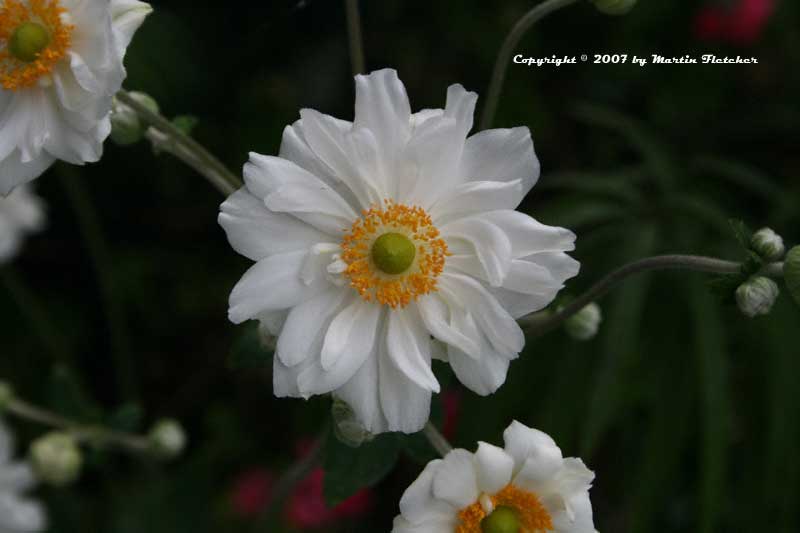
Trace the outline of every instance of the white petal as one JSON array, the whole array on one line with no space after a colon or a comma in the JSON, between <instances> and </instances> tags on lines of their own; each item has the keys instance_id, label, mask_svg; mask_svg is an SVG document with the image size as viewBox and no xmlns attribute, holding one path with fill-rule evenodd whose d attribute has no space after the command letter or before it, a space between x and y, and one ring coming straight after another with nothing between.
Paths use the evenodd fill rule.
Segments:
<instances>
[{"instance_id":1,"label":"white petal","mask_svg":"<svg viewBox=\"0 0 800 533\"><path fill-rule=\"evenodd\" d=\"M230 298L229 319L235 323L241 323L265 311L273 311L290 308L306 300L321 290L327 284L320 280L310 285L303 283L300 277L300 271L307 255L307 251L295 251L273 255L260 261L251 267L233 289Z\"/></svg>"},{"instance_id":2,"label":"white petal","mask_svg":"<svg viewBox=\"0 0 800 533\"><path fill-rule=\"evenodd\" d=\"M0 465L0 492L21 492L31 489L36 483L36 479L30 466L25 463L17 462L13 463Z\"/></svg>"},{"instance_id":3,"label":"white petal","mask_svg":"<svg viewBox=\"0 0 800 533\"><path fill-rule=\"evenodd\" d=\"M0 195L3 196L10 194L13 189L38 177L45 171L55 162L55 158L46 153L42 152L40 156L33 160L25 163L21 162L21 154L18 150L13 152L0 162Z\"/></svg>"},{"instance_id":4,"label":"white petal","mask_svg":"<svg viewBox=\"0 0 800 533\"><path fill-rule=\"evenodd\" d=\"M371 350L375 339L377 322L380 315L381 306L371 302L366 302L356 294L351 297L351 302L338 313L331 323L326 334L321 354L321 360L322 368L327 371L334 367L343 356L352 357L354 353L363 353Z\"/></svg>"},{"instance_id":5,"label":"white petal","mask_svg":"<svg viewBox=\"0 0 800 533\"><path fill-rule=\"evenodd\" d=\"M511 482L513 473L514 463L513 458L501 448L484 442L479 442L479 447L475 454L475 465L477 478L478 488L482 493L493 494L499 491Z\"/></svg>"},{"instance_id":6,"label":"white petal","mask_svg":"<svg viewBox=\"0 0 800 533\"><path fill-rule=\"evenodd\" d=\"M472 357L451 345L448 349L448 360L454 372L461 383L477 394L484 396L494 393L505 382L510 360L490 350L481 353L478 357Z\"/></svg>"},{"instance_id":7,"label":"white petal","mask_svg":"<svg viewBox=\"0 0 800 533\"><path fill-rule=\"evenodd\" d=\"M501 286L511 266L512 254L512 243L507 235L497 226L487 221L477 218L463 218L450 223L441 229L442 235L448 243L456 239L460 239L469 243L472 247L483 268L484 276L493 286Z\"/></svg>"},{"instance_id":8,"label":"white petal","mask_svg":"<svg viewBox=\"0 0 800 533\"><path fill-rule=\"evenodd\" d=\"M435 499L433 493L433 483L437 473L443 462L440 458L428 463L425 468L415 481L406 489L400 501L399 506L402 516L411 524L421 524L425 522L437 520L446 520L453 517L457 513L457 509L446 503Z\"/></svg>"},{"instance_id":9,"label":"white petal","mask_svg":"<svg viewBox=\"0 0 800 533\"><path fill-rule=\"evenodd\" d=\"M389 431L397 431L405 433L415 433L421 430L429 418L431 394L430 389L420 387L399 370L388 354L384 340L379 350L379 369L380 375L379 390L382 410L388 424Z\"/></svg>"},{"instance_id":10,"label":"white petal","mask_svg":"<svg viewBox=\"0 0 800 533\"><path fill-rule=\"evenodd\" d=\"M542 431L530 428L514 420L511 425L504 431L505 450L514 458L515 466L515 474L519 475L521 471L525 471L525 477L535 476L536 479L544 479L552 475L562 466L563 462L561 451L551 437Z\"/></svg>"},{"instance_id":11,"label":"white petal","mask_svg":"<svg viewBox=\"0 0 800 533\"><path fill-rule=\"evenodd\" d=\"M136 0L112 0L111 5L112 23L114 28L117 44L123 52L127 48L134 34L152 11L152 7L147 3Z\"/></svg>"},{"instance_id":12,"label":"white petal","mask_svg":"<svg viewBox=\"0 0 800 533\"><path fill-rule=\"evenodd\" d=\"M440 276L440 285L451 293L456 294L462 300L477 324L496 350L502 354L512 357L523 349L525 340L524 335L517 322L479 282L468 276L446 272Z\"/></svg>"},{"instance_id":13,"label":"white petal","mask_svg":"<svg viewBox=\"0 0 800 533\"><path fill-rule=\"evenodd\" d=\"M457 185L448 196L444 196L431 208L429 213L434 221L440 224L442 220L446 221L458 217L486 211L505 209L513 209L519 204L522 197L522 183L519 179L507 182L491 181L472 181Z\"/></svg>"},{"instance_id":14,"label":"white petal","mask_svg":"<svg viewBox=\"0 0 800 533\"><path fill-rule=\"evenodd\" d=\"M480 181L513 182L519 180L522 184L522 190L515 203L503 207L507 209L515 209L539 178L540 170L539 162L535 154L530 132L526 126L510 129L496 129L483 131L467 139L461 163L461 171L466 181Z\"/></svg>"},{"instance_id":15,"label":"white petal","mask_svg":"<svg viewBox=\"0 0 800 533\"><path fill-rule=\"evenodd\" d=\"M294 307L289 313L277 342L276 354L285 366L294 366L302 362L308 357L318 355L312 352L316 339L327 326L334 315L338 312L347 293L346 289L335 287L323 292Z\"/></svg>"},{"instance_id":16,"label":"white petal","mask_svg":"<svg viewBox=\"0 0 800 533\"><path fill-rule=\"evenodd\" d=\"M25 533L41 531L46 528L46 517L43 507L37 502L18 497L17 495L10 493L0 493L0 531L11 533Z\"/></svg>"},{"instance_id":17,"label":"white petal","mask_svg":"<svg viewBox=\"0 0 800 533\"><path fill-rule=\"evenodd\" d=\"M446 106L444 115L453 119L456 121L458 134L460 140L464 140L469 132L472 128L474 112L478 96L476 93L467 91L464 87L459 84L455 84L448 87Z\"/></svg>"},{"instance_id":18,"label":"white petal","mask_svg":"<svg viewBox=\"0 0 800 533\"><path fill-rule=\"evenodd\" d=\"M397 197L399 202L411 205L417 205L427 210L456 184L458 179L458 165L463 147L463 139L459 141L457 121L444 115L438 119L430 119L421 124L415 131L404 152L402 159L407 162L407 166L402 168L397 185Z\"/></svg>"},{"instance_id":19,"label":"white petal","mask_svg":"<svg viewBox=\"0 0 800 533\"><path fill-rule=\"evenodd\" d=\"M431 368L430 338L415 310L415 308L394 310L389 312L387 335L386 339L389 359L404 376L423 389L439 393L440 388Z\"/></svg>"},{"instance_id":20,"label":"white petal","mask_svg":"<svg viewBox=\"0 0 800 533\"><path fill-rule=\"evenodd\" d=\"M326 234L290 215L273 212L266 208L263 202L251 194L245 187L232 194L222 205L218 220L225 231L231 246L239 253L252 260L257 261L276 253L307 249L315 243L323 242L331 239Z\"/></svg>"},{"instance_id":21,"label":"white petal","mask_svg":"<svg viewBox=\"0 0 800 533\"><path fill-rule=\"evenodd\" d=\"M334 392L334 396L346 402L353 410L357 418L363 425L366 430L374 434L389 431L388 424L382 412L379 390L381 386L378 367L378 346L377 342L373 350L352 378Z\"/></svg>"},{"instance_id":22,"label":"white petal","mask_svg":"<svg viewBox=\"0 0 800 533\"><path fill-rule=\"evenodd\" d=\"M477 342L450 324L450 311L446 302L437 294L429 294L420 298L417 303L420 314L427 328L434 337L446 344L456 347L464 352L477 356L480 352L480 347Z\"/></svg>"},{"instance_id":23,"label":"white petal","mask_svg":"<svg viewBox=\"0 0 800 533\"><path fill-rule=\"evenodd\" d=\"M557 252L570 251L574 249L575 234L564 228L549 226L540 223L528 215L516 211L506 210L499 210L479 214L472 217L490 222L502 229L511 241L514 258L520 258L542 252Z\"/></svg>"},{"instance_id":24,"label":"white petal","mask_svg":"<svg viewBox=\"0 0 800 533\"><path fill-rule=\"evenodd\" d=\"M445 519L428 521L423 523L415 524L410 523L401 516L396 517L394 521L391 533L449 533L455 530L456 524L455 514Z\"/></svg>"},{"instance_id":25,"label":"white petal","mask_svg":"<svg viewBox=\"0 0 800 533\"><path fill-rule=\"evenodd\" d=\"M446 455L436 474L433 484L433 491L436 498L446 501L458 509L471 505L478 499L479 494L473 458L473 454L461 449L455 449Z\"/></svg>"}]
</instances>

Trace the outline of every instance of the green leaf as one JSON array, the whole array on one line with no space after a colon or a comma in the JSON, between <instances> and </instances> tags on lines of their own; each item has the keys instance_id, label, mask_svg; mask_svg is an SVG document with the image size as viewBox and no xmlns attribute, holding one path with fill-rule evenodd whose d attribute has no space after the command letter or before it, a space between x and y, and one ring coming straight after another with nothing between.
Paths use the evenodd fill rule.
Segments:
<instances>
[{"instance_id":1,"label":"green leaf","mask_svg":"<svg viewBox=\"0 0 800 533\"><path fill-rule=\"evenodd\" d=\"M745 189L768 200L779 202L783 199L783 193L781 189L774 181L757 169L737 161L713 156L702 156L695 159L691 166L694 173L712 175L726 180L738 188Z\"/></svg>"},{"instance_id":2,"label":"green leaf","mask_svg":"<svg viewBox=\"0 0 800 533\"><path fill-rule=\"evenodd\" d=\"M384 478L393 468L399 456L401 441L396 434L380 434L372 441L357 448L347 446L331 435L327 440L324 463L324 495L328 506L335 506L356 493L363 488L374 486Z\"/></svg>"},{"instance_id":3,"label":"green leaf","mask_svg":"<svg viewBox=\"0 0 800 533\"><path fill-rule=\"evenodd\" d=\"M173 125L177 127L182 132L187 136L191 136L193 131L199 122L199 120L196 116L190 115L182 115L175 117L172 121Z\"/></svg>"},{"instance_id":4,"label":"green leaf","mask_svg":"<svg viewBox=\"0 0 800 533\"><path fill-rule=\"evenodd\" d=\"M799 306L800 304L800 246L794 246L786 255L784 266L784 276L787 287L792 297Z\"/></svg>"},{"instance_id":5,"label":"green leaf","mask_svg":"<svg viewBox=\"0 0 800 533\"><path fill-rule=\"evenodd\" d=\"M744 221L736 219L731 219L729 223L737 240L745 250L749 250L753 234L752 230L748 227Z\"/></svg>"},{"instance_id":6,"label":"green leaf","mask_svg":"<svg viewBox=\"0 0 800 533\"><path fill-rule=\"evenodd\" d=\"M127 403L119 407L111 413L107 418L107 425L113 430L132 433L140 431L142 426L142 422L144 414L141 406L135 403Z\"/></svg>"},{"instance_id":7,"label":"green leaf","mask_svg":"<svg viewBox=\"0 0 800 533\"><path fill-rule=\"evenodd\" d=\"M724 305L736 305L735 292L740 285L746 281L748 276L741 274L731 274L717 277L708 283L709 287L713 295Z\"/></svg>"},{"instance_id":8,"label":"green leaf","mask_svg":"<svg viewBox=\"0 0 800 533\"><path fill-rule=\"evenodd\" d=\"M242 332L239 337L235 340L228 358L228 367L233 370L250 370L268 367L272 362L274 349L266 345L264 337L260 331L260 325L256 322L252 322L241 328Z\"/></svg>"}]
</instances>

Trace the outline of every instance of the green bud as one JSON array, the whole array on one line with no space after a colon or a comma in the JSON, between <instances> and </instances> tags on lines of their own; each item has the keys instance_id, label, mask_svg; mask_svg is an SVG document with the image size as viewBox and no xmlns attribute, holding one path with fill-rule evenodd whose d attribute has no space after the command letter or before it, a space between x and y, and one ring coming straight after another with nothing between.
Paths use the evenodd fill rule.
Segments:
<instances>
[{"instance_id":1,"label":"green bud","mask_svg":"<svg viewBox=\"0 0 800 533\"><path fill-rule=\"evenodd\" d=\"M41 52L50 44L50 35L47 29L39 23L33 22L25 22L15 29L8 42L8 50L13 57L25 62L32 62L36 60Z\"/></svg>"},{"instance_id":2,"label":"green bud","mask_svg":"<svg viewBox=\"0 0 800 533\"><path fill-rule=\"evenodd\" d=\"M518 533L520 529L519 520L516 513L512 508L504 506L499 506L492 511L492 513L485 517L481 522L481 529L482 533Z\"/></svg>"},{"instance_id":3,"label":"green bud","mask_svg":"<svg viewBox=\"0 0 800 533\"><path fill-rule=\"evenodd\" d=\"M600 323L602 322L602 313L601 308L594 302L586 306L577 313L566 320L564 327L569 336L577 340L584 341L589 340L595 337L599 330Z\"/></svg>"},{"instance_id":4,"label":"green bud","mask_svg":"<svg viewBox=\"0 0 800 533\"><path fill-rule=\"evenodd\" d=\"M155 423L149 433L154 452L160 457L164 459L171 459L180 455L184 449L186 444L186 435L183 428L178 421L171 419L162 419Z\"/></svg>"},{"instance_id":5,"label":"green bud","mask_svg":"<svg viewBox=\"0 0 800 533\"><path fill-rule=\"evenodd\" d=\"M378 268L384 273L392 275L400 274L406 271L412 264L415 258L416 252L416 248L413 242L403 234L391 232L381 235L373 244L371 252L373 261Z\"/></svg>"},{"instance_id":6,"label":"green bud","mask_svg":"<svg viewBox=\"0 0 800 533\"><path fill-rule=\"evenodd\" d=\"M770 228L762 228L755 233L751 240L750 245L753 250L766 261L778 261L783 257L785 250L783 239Z\"/></svg>"},{"instance_id":7,"label":"green bud","mask_svg":"<svg viewBox=\"0 0 800 533\"><path fill-rule=\"evenodd\" d=\"M348 446L355 448L374 439L374 435L367 431L364 426L357 418L351 407L345 402L335 397L332 406L332 416L334 423L334 433L338 440Z\"/></svg>"},{"instance_id":8,"label":"green bud","mask_svg":"<svg viewBox=\"0 0 800 533\"><path fill-rule=\"evenodd\" d=\"M141 120L138 114L135 110L114 98L112 106L112 110L110 118L112 127L111 136L112 140L117 144L121 146L126 146L134 144L142 140L148 127ZM159 113L159 107L156 101L151 97L145 93L133 91L129 93L131 97L139 103L155 113Z\"/></svg>"},{"instance_id":9,"label":"green bud","mask_svg":"<svg viewBox=\"0 0 800 533\"><path fill-rule=\"evenodd\" d=\"M786 255L784 266L784 276L787 287L790 293L797 304L800 305L800 246L794 246Z\"/></svg>"},{"instance_id":10,"label":"green bud","mask_svg":"<svg viewBox=\"0 0 800 533\"><path fill-rule=\"evenodd\" d=\"M76 440L72 435L62 432L50 432L36 440L31 444L29 453L33 470L42 481L54 486L65 486L78 479L83 463L82 453Z\"/></svg>"},{"instance_id":11,"label":"green bud","mask_svg":"<svg viewBox=\"0 0 800 533\"><path fill-rule=\"evenodd\" d=\"M735 295L738 306L742 313L751 318L756 316L769 314L780 292L778 286L772 279L762 276L754 276L737 288Z\"/></svg>"},{"instance_id":12,"label":"green bud","mask_svg":"<svg viewBox=\"0 0 800 533\"><path fill-rule=\"evenodd\" d=\"M589 0L594 3L598 10L606 14L613 15L623 15L629 12L636 4L638 0Z\"/></svg>"}]
</instances>

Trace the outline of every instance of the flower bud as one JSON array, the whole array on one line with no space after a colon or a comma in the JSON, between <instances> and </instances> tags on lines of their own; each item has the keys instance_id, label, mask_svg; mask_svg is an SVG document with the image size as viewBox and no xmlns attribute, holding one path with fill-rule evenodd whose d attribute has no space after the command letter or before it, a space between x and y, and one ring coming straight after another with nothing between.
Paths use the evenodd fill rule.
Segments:
<instances>
[{"instance_id":1,"label":"flower bud","mask_svg":"<svg viewBox=\"0 0 800 533\"><path fill-rule=\"evenodd\" d=\"M783 257L785 250L783 239L770 228L762 228L755 233L751 240L751 248L766 261L778 261Z\"/></svg>"},{"instance_id":2,"label":"flower bud","mask_svg":"<svg viewBox=\"0 0 800 533\"><path fill-rule=\"evenodd\" d=\"M181 454L186 444L186 436L183 428L178 421L171 419L162 419L155 423L149 434L155 453L162 458L167 459L171 459L176 457Z\"/></svg>"},{"instance_id":3,"label":"flower bud","mask_svg":"<svg viewBox=\"0 0 800 533\"><path fill-rule=\"evenodd\" d=\"M735 295L738 306L742 313L752 318L756 316L769 314L780 292L778 286L772 279L762 276L756 276L751 278L740 286L738 288Z\"/></svg>"},{"instance_id":4,"label":"flower bud","mask_svg":"<svg viewBox=\"0 0 800 533\"><path fill-rule=\"evenodd\" d=\"M613 15L622 15L628 13L636 4L638 0L590 0L594 3L598 10L606 14Z\"/></svg>"},{"instance_id":5,"label":"flower bud","mask_svg":"<svg viewBox=\"0 0 800 533\"><path fill-rule=\"evenodd\" d=\"M334 423L334 433L339 441L351 447L358 447L365 442L368 442L374 439L374 435L368 432L363 425L357 418L351 407L345 402L335 398L332 405L332 416Z\"/></svg>"},{"instance_id":6,"label":"flower bud","mask_svg":"<svg viewBox=\"0 0 800 533\"><path fill-rule=\"evenodd\" d=\"M140 141L143 137L147 128L142 122L137 112L127 105L114 98L110 117L112 128L111 137L114 142L121 146L126 146L134 144ZM159 106L155 100L147 94L139 92L131 92L129 96L155 113L159 113Z\"/></svg>"},{"instance_id":7,"label":"flower bud","mask_svg":"<svg viewBox=\"0 0 800 533\"><path fill-rule=\"evenodd\" d=\"M599 329L600 324L602 321L602 315L601 308L594 302L586 306L577 313L566 320L564 327L569 336L577 340L584 341L589 340L595 337Z\"/></svg>"},{"instance_id":8,"label":"flower bud","mask_svg":"<svg viewBox=\"0 0 800 533\"><path fill-rule=\"evenodd\" d=\"M70 434L62 432L50 432L34 441L30 447L30 454L31 464L38 477L44 482L56 486L63 486L71 483L77 479L80 473L83 462L82 453L75 438Z\"/></svg>"},{"instance_id":9,"label":"flower bud","mask_svg":"<svg viewBox=\"0 0 800 533\"><path fill-rule=\"evenodd\" d=\"M4 381L0 381L0 413L1 415L5 408L14 397L14 393L13 389L10 384Z\"/></svg>"}]
</instances>

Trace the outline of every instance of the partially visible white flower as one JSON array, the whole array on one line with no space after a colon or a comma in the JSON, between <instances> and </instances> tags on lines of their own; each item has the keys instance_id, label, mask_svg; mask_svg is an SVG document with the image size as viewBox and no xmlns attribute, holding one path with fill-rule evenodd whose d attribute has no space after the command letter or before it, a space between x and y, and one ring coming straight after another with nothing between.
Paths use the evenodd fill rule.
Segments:
<instances>
[{"instance_id":1,"label":"partially visible white flower","mask_svg":"<svg viewBox=\"0 0 800 533\"><path fill-rule=\"evenodd\" d=\"M482 442L475 453L460 449L453 450L444 459L431 461L418 478L405 492L400 502L400 514L394 521L393 533L494 533L489 523L502 521L506 531L572 533L595 533L589 491L594 475L579 458L563 458L561 451L550 436L515 421L504 431L505 449ZM489 516L488 524L481 522ZM500 516L492 515L496 509ZM509 528L516 524L517 529Z\"/></svg>"},{"instance_id":2,"label":"partially visible white flower","mask_svg":"<svg viewBox=\"0 0 800 533\"><path fill-rule=\"evenodd\" d=\"M0 265L11 260L16 255L24 239L28 234L40 230L45 222L45 215L42 200L32 192L29 187L24 186L17 189L7 197L0 196Z\"/></svg>"},{"instance_id":3,"label":"partially visible white flower","mask_svg":"<svg viewBox=\"0 0 800 533\"><path fill-rule=\"evenodd\" d=\"M758 316L769 314L777 299L780 293L779 287L776 282L769 278L764 276L753 276L737 288L735 295L738 306L742 313L751 318Z\"/></svg>"},{"instance_id":4,"label":"partially visible white flower","mask_svg":"<svg viewBox=\"0 0 800 533\"><path fill-rule=\"evenodd\" d=\"M46 526L46 517L44 509L39 502L29 499L23 494L35 485L35 477L31 469L25 462L11 462L14 443L12 434L0 419L0 531L7 533L30 533L44 530Z\"/></svg>"},{"instance_id":5,"label":"partially visible white flower","mask_svg":"<svg viewBox=\"0 0 800 533\"><path fill-rule=\"evenodd\" d=\"M219 220L235 250L256 262L231 292L229 318L237 324L255 318L278 338L274 368L274 394L301 398L330 393L350 405L368 433L420 431L429 415L431 394L441 389L431 367L433 337L447 346L444 356L461 382L480 395L492 394L504 383L510 362L518 357L525 340L516 319L547 306L580 265L566 253L574 249L575 234L566 229L545 225L515 209L539 178L539 165L528 128L493 129L470 136L477 96L456 84L448 89L445 109L428 109L412 114L405 88L393 69L356 77L355 122L345 122L309 109L300 110L301 119L285 129L279 158L253 154L244 169L245 186L222 203Z\"/></svg>"},{"instance_id":6,"label":"partially visible white flower","mask_svg":"<svg viewBox=\"0 0 800 533\"><path fill-rule=\"evenodd\" d=\"M110 133L109 115L112 97L120 88L125 75L123 59L133 34L151 10L148 4L132 0L4 0L0 6L0 195L7 195L14 187L37 178L57 159L79 165L100 160L103 142Z\"/></svg>"}]
</instances>

